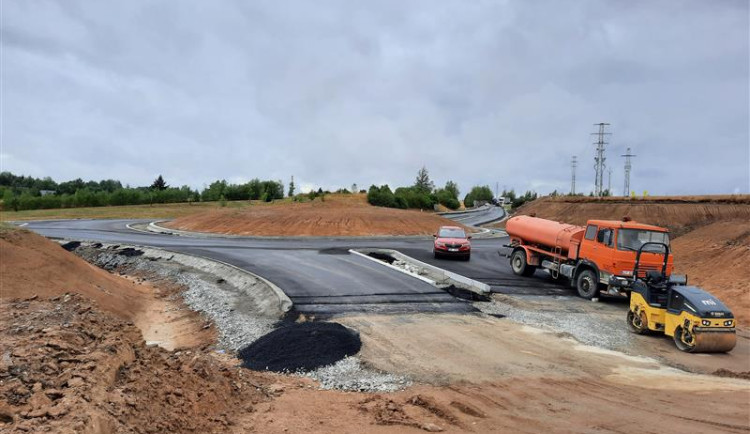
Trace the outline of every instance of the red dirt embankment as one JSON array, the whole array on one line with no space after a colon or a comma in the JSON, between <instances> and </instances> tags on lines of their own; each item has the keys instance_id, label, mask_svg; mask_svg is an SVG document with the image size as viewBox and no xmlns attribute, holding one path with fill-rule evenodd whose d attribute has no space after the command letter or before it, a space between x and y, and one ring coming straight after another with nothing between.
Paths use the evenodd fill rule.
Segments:
<instances>
[{"instance_id":1,"label":"red dirt embankment","mask_svg":"<svg viewBox=\"0 0 750 434\"><path fill-rule=\"evenodd\" d=\"M0 227L0 300L4 303L11 299L36 297L43 299L59 296L66 293L79 294L92 301L101 309L114 315L120 319L133 322L142 332L146 340L158 341L167 348L190 347L214 340L216 330L203 328L204 320L196 313L187 309L171 296L182 289L176 285L161 284L157 287L147 282L137 282L114 275L89 263L64 249L58 244L30 231Z\"/></svg>"},{"instance_id":2,"label":"red dirt embankment","mask_svg":"<svg viewBox=\"0 0 750 434\"><path fill-rule=\"evenodd\" d=\"M391 235L432 235L440 226L457 224L430 212L423 212L415 210L404 210L371 206L367 203L365 194L354 195L327 195L324 202L318 199L311 202L264 205L253 206L237 210L226 210L212 211L178 218L166 224L167 227L180 230L254 236L368 236Z\"/></svg>"},{"instance_id":3,"label":"red dirt embankment","mask_svg":"<svg viewBox=\"0 0 750 434\"><path fill-rule=\"evenodd\" d=\"M688 274L689 282L703 287L721 299L733 310L741 326L750 325L750 196L731 196L663 197L631 200L620 198L608 198L600 200L589 198L543 198L526 204L518 209L513 215L530 215L584 226L588 219L620 219L626 215L636 221L669 228L672 233L672 246L675 257L676 273Z\"/></svg>"},{"instance_id":4,"label":"red dirt embankment","mask_svg":"<svg viewBox=\"0 0 750 434\"><path fill-rule=\"evenodd\" d=\"M111 274L66 251L57 244L29 231L16 229L1 229L0 237L0 299L27 298L35 295L41 298L55 297L67 292L80 294L96 302L100 308L116 315L122 319L132 320L144 307L147 292L145 288L134 283Z\"/></svg>"}]
</instances>

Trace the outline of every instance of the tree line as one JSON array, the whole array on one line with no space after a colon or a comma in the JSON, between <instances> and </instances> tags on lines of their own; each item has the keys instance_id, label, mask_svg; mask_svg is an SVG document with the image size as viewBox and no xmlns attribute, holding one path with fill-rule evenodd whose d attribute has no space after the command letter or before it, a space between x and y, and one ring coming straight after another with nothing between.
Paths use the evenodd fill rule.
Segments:
<instances>
[{"instance_id":1,"label":"tree line","mask_svg":"<svg viewBox=\"0 0 750 434\"><path fill-rule=\"evenodd\" d=\"M160 174L150 186L144 187L123 186L118 180L84 181L80 179L58 183L48 177L42 178L15 175L9 172L0 172L0 196L3 200L3 210L24 210L129 205L157 204L208 201L243 200L259 200L270 201L284 198L284 188L281 181L263 181L255 179L243 184L231 184L223 180L217 180L201 191L195 190L186 185L181 187L169 187Z\"/></svg>"},{"instance_id":2,"label":"tree line","mask_svg":"<svg viewBox=\"0 0 750 434\"><path fill-rule=\"evenodd\" d=\"M393 192L388 184L380 186L372 185L367 192L367 199L370 204L377 206L405 209L411 208L418 209L433 209L437 203L453 210L460 208L458 184L448 180L443 188L436 188L428 173L427 169L424 167L419 170L415 182L412 186L396 188Z\"/></svg>"}]
</instances>

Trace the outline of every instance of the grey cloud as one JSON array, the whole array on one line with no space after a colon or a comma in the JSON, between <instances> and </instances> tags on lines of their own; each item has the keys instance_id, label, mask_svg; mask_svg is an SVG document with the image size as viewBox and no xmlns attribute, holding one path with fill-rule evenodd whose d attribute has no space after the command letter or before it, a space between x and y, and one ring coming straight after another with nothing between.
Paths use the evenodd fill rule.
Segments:
<instances>
[{"instance_id":1,"label":"grey cloud","mask_svg":"<svg viewBox=\"0 0 750 434\"><path fill-rule=\"evenodd\" d=\"M746 192L750 189L748 51L748 5L746 1L622 2L585 1L407 2L146 2L4 1L2 21L2 170L66 180L72 178L118 178L133 185L145 185L161 172L171 184L201 186L219 177L239 181L254 177L288 180L292 174L299 184L333 187L377 183L400 185L412 182L417 169L426 164L438 184L452 178L465 190L478 182L545 192L569 189L569 156L579 156L579 190L590 190L593 178L593 122L612 122L608 161L613 168L613 190L621 191L623 154L628 145L637 153L632 181L634 189L659 194Z\"/></svg>"}]
</instances>

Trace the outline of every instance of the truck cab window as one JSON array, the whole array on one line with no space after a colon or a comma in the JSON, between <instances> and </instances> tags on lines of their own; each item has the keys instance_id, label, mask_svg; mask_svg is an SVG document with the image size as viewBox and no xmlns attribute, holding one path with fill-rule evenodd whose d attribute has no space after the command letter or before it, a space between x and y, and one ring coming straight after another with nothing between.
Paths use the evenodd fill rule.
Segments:
<instances>
[{"instance_id":1,"label":"truck cab window","mask_svg":"<svg viewBox=\"0 0 750 434\"><path fill-rule=\"evenodd\" d=\"M597 226L592 225L588 225L586 229L585 235L585 239L590 240L594 240L596 236L597 230Z\"/></svg>"},{"instance_id":2,"label":"truck cab window","mask_svg":"<svg viewBox=\"0 0 750 434\"><path fill-rule=\"evenodd\" d=\"M598 233L597 237L597 241L601 243L611 247L613 245L612 240L612 229L606 228L605 229L601 229Z\"/></svg>"}]
</instances>

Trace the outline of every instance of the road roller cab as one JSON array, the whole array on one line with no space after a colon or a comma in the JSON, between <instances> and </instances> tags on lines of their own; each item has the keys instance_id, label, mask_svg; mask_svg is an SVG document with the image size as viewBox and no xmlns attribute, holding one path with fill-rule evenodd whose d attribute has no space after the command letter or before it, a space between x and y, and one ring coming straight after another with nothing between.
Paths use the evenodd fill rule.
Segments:
<instances>
[{"instance_id":1,"label":"road roller cab","mask_svg":"<svg viewBox=\"0 0 750 434\"><path fill-rule=\"evenodd\" d=\"M687 285L687 279L678 277L668 278L664 272L648 270L643 278L637 278L632 286L630 306L626 320L631 331L640 334L651 332L660 332L672 337L676 345L680 350L688 352L727 352L734 348L736 341L736 322L732 313L721 301L701 288ZM633 276L637 276L640 251L639 249ZM669 249L666 244L660 244L668 256Z\"/></svg>"}]
</instances>

